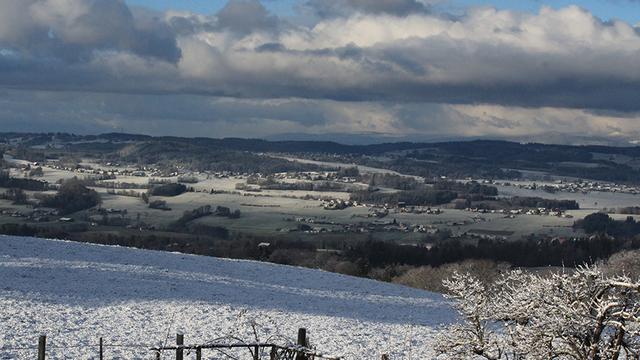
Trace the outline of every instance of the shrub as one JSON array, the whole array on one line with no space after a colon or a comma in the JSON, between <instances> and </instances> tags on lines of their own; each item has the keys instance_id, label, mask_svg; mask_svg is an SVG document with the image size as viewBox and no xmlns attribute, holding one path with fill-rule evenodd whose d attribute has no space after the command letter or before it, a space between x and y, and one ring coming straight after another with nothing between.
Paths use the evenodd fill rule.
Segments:
<instances>
[{"instance_id":1,"label":"shrub","mask_svg":"<svg viewBox=\"0 0 640 360\"><path fill-rule=\"evenodd\" d=\"M206 205L195 209L191 210L184 211L183 215L177 220L173 223L169 224L168 229L177 231L184 230L187 224L188 223L196 219L207 216L212 214L211 207L210 205Z\"/></svg>"},{"instance_id":2,"label":"shrub","mask_svg":"<svg viewBox=\"0 0 640 360\"><path fill-rule=\"evenodd\" d=\"M339 261L335 266L334 271L338 273L347 275L356 276L361 276L361 270L358 265L352 262L346 261Z\"/></svg>"},{"instance_id":3,"label":"shrub","mask_svg":"<svg viewBox=\"0 0 640 360\"><path fill-rule=\"evenodd\" d=\"M496 262L488 260L466 260L461 262L442 265L437 267L425 266L414 268L393 279L393 282L417 288L435 292L443 293L447 290L443 283L443 281L453 276L456 272L465 273L470 273L485 284L490 284L505 270L509 268L509 264L497 264Z\"/></svg>"},{"instance_id":4,"label":"shrub","mask_svg":"<svg viewBox=\"0 0 640 360\"><path fill-rule=\"evenodd\" d=\"M230 214L231 213L230 208L223 206L217 206L216 211L216 216L228 217Z\"/></svg>"},{"instance_id":5,"label":"shrub","mask_svg":"<svg viewBox=\"0 0 640 360\"><path fill-rule=\"evenodd\" d=\"M166 201L162 200L156 200L149 202L149 203L148 207L152 209L156 209L160 210L167 211L171 210L170 206L169 208Z\"/></svg>"},{"instance_id":6,"label":"shrub","mask_svg":"<svg viewBox=\"0 0 640 360\"><path fill-rule=\"evenodd\" d=\"M636 250L632 251L623 251L612 255L604 265L603 268L606 273L611 276L617 276L626 275L633 279L640 279L640 250Z\"/></svg>"},{"instance_id":7,"label":"shrub","mask_svg":"<svg viewBox=\"0 0 640 360\"><path fill-rule=\"evenodd\" d=\"M216 216L225 217L227 217L231 219L235 219L240 218L241 214L240 210L237 210L231 211L231 209L227 207L223 206L217 206L215 213Z\"/></svg>"},{"instance_id":8,"label":"shrub","mask_svg":"<svg viewBox=\"0 0 640 360\"><path fill-rule=\"evenodd\" d=\"M42 177L44 174L42 167L39 166L30 170L29 175L31 177Z\"/></svg>"},{"instance_id":9,"label":"shrub","mask_svg":"<svg viewBox=\"0 0 640 360\"><path fill-rule=\"evenodd\" d=\"M165 184L159 185L152 187L149 191L149 195L156 196L166 196L170 197L173 196L177 196L186 192L188 188L184 184L174 183Z\"/></svg>"}]
</instances>

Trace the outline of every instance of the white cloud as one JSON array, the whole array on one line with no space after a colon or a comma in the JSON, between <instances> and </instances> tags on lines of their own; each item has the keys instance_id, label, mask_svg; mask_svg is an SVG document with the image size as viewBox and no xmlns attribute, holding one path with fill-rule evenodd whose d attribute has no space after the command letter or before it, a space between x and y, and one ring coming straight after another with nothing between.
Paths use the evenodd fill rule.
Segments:
<instances>
[{"instance_id":1,"label":"white cloud","mask_svg":"<svg viewBox=\"0 0 640 360\"><path fill-rule=\"evenodd\" d=\"M93 112L93 103L70 100L79 112L83 107L100 126L149 122L187 132L181 122L215 122L223 125L229 135L241 132L266 133L281 129L314 132L378 132L398 135L415 133L474 136L537 137L546 132L578 133L622 139L637 133L634 128L640 106L637 95L640 91L640 29L622 21L604 22L575 5L557 10L545 7L538 13L501 11L488 7L473 9L459 18L430 13L428 3L411 0L379 0L374 2L331 0L330 6L343 4L352 10L320 18L311 25L292 24L269 13L257 0L233 0L218 14L206 15L183 12L158 13L142 9L130 10L122 0L5 0L0 3L0 86L33 91L81 91L89 94L69 92L79 99L90 97L114 98L100 93L138 94L135 110L123 112L117 105ZM176 106L184 111L184 117L167 108L170 117L151 110L145 104L157 104L153 94L163 94L180 103L199 104L193 108ZM594 113L593 109L629 112L629 116L615 117ZM65 112L45 102L39 105L57 115ZM215 107L204 106L200 96L212 96ZM21 115L3 111L0 121ZM208 118L195 113L201 110Z\"/></svg>"},{"instance_id":2,"label":"white cloud","mask_svg":"<svg viewBox=\"0 0 640 360\"><path fill-rule=\"evenodd\" d=\"M31 76L30 83L37 84L43 66L51 70L52 64L66 71L87 89L117 91L160 92L164 91L221 94L240 97L299 97L353 100L380 100L467 103L483 102L509 105L562 106L624 109L640 107L631 91L640 89L640 64L636 60L640 50L640 30L620 21L605 23L575 5L559 10L544 7L537 15L479 7L458 20L422 12L400 16L384 13L355 13L348 17L327 18L311 27L288 25L267 12L257 0L233 0L216 16L171 12L160 18L131 13L121 0L26 0L29 6L8 0L2 5L1 14L15 13L0 29L0 44L18 52L30 61L23 64L23 76ZM120 60L126 56L139 58L152 68L177 68L163 73L144 72L156 78L131 84L119 78L111 66L86 68L86 63L105 62L108 55ZM133 68L130 72L126 63L119 63L121 73L139 72L139 62L129 61ZM65 88L66 82L52 83L46 78L42 88ZM27 39L18 39L25 28L35 34ZM13 85L16 81L10 72L3 85ZM239 21L244 16L252 21Z\"/></svg>"}]
</instances>

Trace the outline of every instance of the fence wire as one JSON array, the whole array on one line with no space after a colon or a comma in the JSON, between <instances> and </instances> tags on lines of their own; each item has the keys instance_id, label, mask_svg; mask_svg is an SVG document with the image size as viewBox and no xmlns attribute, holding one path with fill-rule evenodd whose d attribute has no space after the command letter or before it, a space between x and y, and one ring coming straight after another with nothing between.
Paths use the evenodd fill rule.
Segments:
<instances>
[{"instance_id":1,"label":"fence wire","mask_svg":"<svg viewBox=\"0 0 640 360\"><path fill-rule=\"evenodd\" d=\"M271 343L254 343L230 342L226 343L220 340L232 340L228 338L220 338L200 345L153 346L149 344L129 343L102 343L102 353L105 359L128 359L132 360L163 359L175 358L177 350L181 350L187 356L193 357L199 351L203 359L219 359L242 360L246 359L295 360L301 355L308 360L340 360L340 357L330 357L307 347L298 345L289 345L283 346ZM101 344L89 342L68 344L62 344L53 342L45 346L46 359L98 359ZM18 345L16 346L0 346L0 360L29 359L37 359L39 346L30 346ZM77 349L84 349L80 358L77 354Z\"/></svg>"}]
</instances>

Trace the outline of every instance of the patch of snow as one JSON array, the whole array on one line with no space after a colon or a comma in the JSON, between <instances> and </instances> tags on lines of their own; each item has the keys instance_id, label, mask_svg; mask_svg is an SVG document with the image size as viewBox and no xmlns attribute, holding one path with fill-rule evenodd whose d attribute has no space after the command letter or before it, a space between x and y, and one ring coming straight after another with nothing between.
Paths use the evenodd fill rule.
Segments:
<instances>
[{"instance_id":1,"label":"patch of snow","mask_svg":"<svg viewBox=\"0 0 640 360\"><path fill-rule=\"evenodd\" d=\"M293 340L299 327L306 327L311 341L321 351L343 356L347 359L379 359L381 354L388 353L395 359L427 359L433 356L430 344L437 326L455 321L454 313L443 296L406 287L316 270L250 261L222 259L210 257L22 237L0 236L0 349L11 347L35 347L39 334L48 334L49 358L87 359L96 357L98 337L103 336L105 344L132 344L138 347L106 347L106 357L133 359L154 358L147 348L161 343L172 345L177 331L184 331L187 344L201 344L223 336L234 335L252 342L254 337L250 324L258 326L261 342L274 335L287 336ZM35 350L0 350L0 359L35 358ZM204 358L216 355L204 352ZM88 344L90 348L73 346ZM168 352L163 358L172 358Z\"/></svg>"}]
</instances>

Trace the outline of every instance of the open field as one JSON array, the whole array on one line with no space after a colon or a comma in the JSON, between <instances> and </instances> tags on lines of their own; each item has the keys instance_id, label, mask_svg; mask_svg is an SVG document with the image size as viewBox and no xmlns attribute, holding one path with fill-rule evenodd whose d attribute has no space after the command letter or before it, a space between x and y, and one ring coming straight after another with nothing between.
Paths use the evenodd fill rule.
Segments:
<instances>
[{"instance_id":1,"label":"open field","mask_svg":"<svg viewBox=\"0 0 640 360\"><path fill-rule=\"evenodd\" d=\"M227 260L198 256L38 239L0 236L0 332L6 335L0 339L0 348L35 346L39 334L47 334L50 347L70 346L66 349L52 350L51 358L89 359L95 356L95 348L74 347L79 344L95 344L98 337L103 336L106 344L137 344L131 347L107 348L107 358L147 359L153 356L147 348L163 342L177 332L184 331L187 343L203 343L223 336L234 335L247 341L254 341L250 324L255 321L261 341L278 334L292 340L298 327L306 327L312 342L320 350L350 359L379 359L384 352L394 358L432 358L430 345L436 328L455 319L451 309L440 295L390 284L313 270L248 261ZM0 350L0 358L29 358L36 353L31 350ZM167 359L174 354L165 354Z\"/></svg>"},{"instance_id":2,"label":"open field","mask_svg":"<svg viewBox=\"0 0 640 360\"><path fill-rule=\"evenodd\" d=\"M619 208L640 205L640 195L606 192L591 191L586 194L580 193L561 192L549 193L542 190L532 190L519 188L512 186L506 186L496 185L501 196L529 196L546 198L551 199L565 199L577 201L580 205L581 209L596 211L602 210L604 208Z\"/></svg>"},{"instance_id":3,"label":"open field","mask_svg":"<svg viewBox=\"0 0 640 360\"><path fill-rule=\"evenodd\" d=\"M353 167L357 168L360 172L365 173L391 174L398 175L404 175L394 171L390 170L381 168L366 166L350 163L341 162L323 161L312 160L290 156L275 156L277 157L296 162L307 164L320 165L318 166L329 168L344 168ZM403 176L409 176L408 174Z\"/></svg>"},{"instance_id":4,"label":"open field","mask_svg":"<svg viewBox=\"0 0 640 360\"><path fill-rule=\"evenodd\" d=\"M138 218L146 224L160 228L178 219L184 212L204 205L223 206L240 210L242 215L238 220L224 217L208 216L194 221L203 224L225 227L232 231L271 235L287 233L302 222L315 228L330 231L340 231L343 225L353 226L396 221L400 223L420 225L436 229L450 229L455 236L474 230L491 230L512 232L507 238L514 239L534 233L556 236L574 236L579 234L572 229L573 219L545 216L530 216L522 215L515 218L507 218L501 214L474 214L463 210L445 209L440 215L402 213L392 210L383 220L368 216L371 210L366 207L351 207L341 210L324 210L322 201L302 199L306 196L318 198L324 197L347 200L350 193L333 191L263 190L258 193L235 189L237 183L246 184L247 176L217 177L205 174L191 174L199 180L196 184L188 184L197 192L190 192L174 197L153 197L166 201L170 211L150 209L140 198L108 194L105 188L93 188L102 195L102 208L126 209L130 218ZM530 190L498 185L499 195L504 196L533 196L552 199L567 199L579 201L582 210L566 212L577 219L606 207L631 206L640 204L640 195L592 192L586 194L559 192L551 194L540 190ZM43 179L53 184L62 179L87 176L80 173L43 166ZM139 184L140 188L134 191L143 193L152 176L148 174L144 176L118 175L116 179L107 180L103 182ZM415 242L424 236L419 233L375 233L375 237L382 239L392 239L399 242ZM133 170L129 167L105 166L86 159L83 164L103 171ZM28 211L25 206L12 206L5 201L0 203L0 208ZM396 173L388 170L360 166L362 172ZM314 162L329 167L349 167L355 164ZM17 218L0 217L2 222L15 222ZM163 177L163 181L177 181L178 177ZM25 176L14 169L12 175ZM294 161L311 161L288 157Z\"/></svg>"},{"instance_id":5,"label":"open field","mask_svg":"<svg viewBox=\"0 0 640 360\"><path fill-rule=\"evenodd\" d=\"M258 162L286 160L283 171L265 174L254 170L240 171L196 169L189 168L182 160L190 161L197 153L210 151L209 147L198 148L184 158L170 161L170 165L142 161L142 156L163 155L164 147L154 147L151 155L142 151L134 161L122 157L136 149L136 141L125 139L126 147L114 153L107 152L119 149L118 143L101 142L107 150L93 150L90 145L80 152L69 151L66 155L56 154L53 159L35 163L4 154L5 162L17 166L9 170L12 177L27 178L33 166L42 167L42 176L32 178L47 181L51 189L46 194L54 194L56 183L75 177L97 181L88 186L99 193L102 199L101 211L85 210L69 215L77 222L87 226L92 231L116 231L118 226L132 230L174 231L170 227L186 212L205 206L212 206L212 214L189 220L189 226L205 225L225 228L235 235L246 234L313 241L338 236L360 239L386 240L404 244L429 243L442 237L485 237L514 240L534 234L546 237L573 237L585 235L582 231L573 228L574 222L593 212L640 205L640 196L629 193L589 191L558 191L554 193L518 188L532 184L553 186L558 178L581 183L579 179L565 176L557 178L545 171L520 170L525 179L492 180L476 179L479 184L488 184L497 188L497 197L488 200L491 211L475 211L473 203L458 205L458 200L466 201L471 195L458 188L458 199L448 200L429 211L403 208L400 204L364 200L357 203L349 202L356 190L368 189L374 177L387 178L388 183L374 183L371 189L382 197L402 193L403 186L419 184L422 190L432 189L437 181L468 184L474 177L418 176L383 168L385 164L393 168L394 158L413 166L403 168L412 174L421 173L446 161L447 157L437 158L443 153L458 151L446 145L431 158L413 154L413 150L394 150L366 155L357 152L344 156L338 154L282 153L277 151L239 152L235 156L259 156ZM581 210L562 210L544 209L542 214L526 215L527 210L511 207L500 200L518 196L560 200L576 200ZM182 179L191 190L175 197L151 196L148 201L165 200L167 210L151 209L142 197L152 185L161 182L177 183ZM2 199L0 208L6 212L0 219L0 223L31 223L27 218L19 217L20 213L28 214L33 210L24 205L14 205ZM568 159L560 162L558 166L595 169L598 163ZM240 217L216 216L215 209L219 206L240 211ZM356 168L357 176L338 175L338 169L349 170ZM173 152L189 146L171 143L166 151ZM38 225L56 226L57 217ZM121 219L119 226L108 223L112 217ZM620 158L618 162L632 162L634 157ZM613 219L624 219L627 215L611 214ZM234 156L222 160L223 164L233 163ZM84 143L79 140L69 142L71 147ZM338 203L337 210L330 210L331 202ZM53 153L65 147L56 143ZM25 191L31 199L35 199L35 192ZM382 167L358 165L358 161ZM328 159L325 161L309 160L309 158ZM499 185L509 181L513 186ZM512 210L521 211L513 215ZM312 166L310 171L304 165Z\"/></svg>"}]
</instances>

